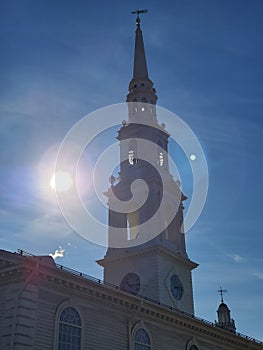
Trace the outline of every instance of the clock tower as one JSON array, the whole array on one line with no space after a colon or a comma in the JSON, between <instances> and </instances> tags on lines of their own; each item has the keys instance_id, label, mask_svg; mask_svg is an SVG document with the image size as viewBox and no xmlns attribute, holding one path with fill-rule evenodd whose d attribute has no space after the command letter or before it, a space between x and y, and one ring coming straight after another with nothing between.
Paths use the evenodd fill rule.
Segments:
<instances>
[{"instance_id":1,"label":"clock tower","mask_svg":"<svg viewBox=\"0 0 263 350\"><path fill-rule=\"evenodd\" d=\"M186 252L183 222L183 201L187 199L180 189L180 182L175 180L169 171L168 152L169 133L165 129L165 124L159 124L156 113L157 94L148 73L142 32L140 25L139 11L137 10L133 75L129 85L129 90L126 101L128 106L128 120L123 122L117 137L120 142L120 170L118 180L112 177L111 186L105 194L108 198L109 212L109 247L103 259L96 262L104 268L104 280L117 286L125 292L143 296L158 302L166 304L194 315L192 283L191 271L199 265L190 260Z\"/></svg>"}]
</instances>

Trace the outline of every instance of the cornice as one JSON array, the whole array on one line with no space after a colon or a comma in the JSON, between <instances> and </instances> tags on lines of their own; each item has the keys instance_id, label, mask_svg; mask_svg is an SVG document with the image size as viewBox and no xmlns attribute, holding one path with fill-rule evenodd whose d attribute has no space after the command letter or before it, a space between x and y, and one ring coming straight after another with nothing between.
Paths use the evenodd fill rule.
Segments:
<instances>
[{"instance_id":1,"label":"cornice","mask_svg":"<svg viewBox=\"0 0 263 350\"><path fill-rule=\"evenodd\" d=\"M62 295L71 295L82 298L89 298L105 306L124 310L126 314L141 319L147 318L147 321L160 323L166 327L172 327L177 326L179 330L189 332L194 332L196 337L199 335L208 342L217 340L226 345L251 350L263 350L263 343L258 343L251 338L234 334L219 328L213 324L182 312L178 309L158 304L154 302L138 296L134 296L121 290L117 287L105 285L102 281L95 279L93 280L77 274L55 267L26 258L23 265L17 266L8 271L0 272L0 280L1 286L11 283L23 281L32 271L38 264L36 272L32 277L31 283L37 285L41 289L47 289L56 294L56 289L60 291ZM5 278L9 275L9 281Z\"/></svg>"},{"instance_id":2,"label":"cornice","mask_svg":"<svg viewBox=\"0 0 263 350\"><path fill-rule=\"evenodd\" d=\"M67 272L56 269L55 272L52 268L52 271L46 272L39 271L39 275L49 283L58 285L71 291L75 295L81 297L87 297L99 303L109 307L125 309L125 313L129 312L130 315L145 319L145 317L152 322L161 322L163 325L172 327L177 326L181 331L194 332L196 337L199 335L206 338L207 341L219 340L222 343L239 347L240 348L251 350L263 350L263 344L257 343L253 341L228 332L219 328L205 321L186 314L174 308L167 308L145 299L125 293L117 288L115 289L104 284L88 280L79 276L72 276Z\"/></svg>"},{"instance_id":3,"label":"cornice","mask_svg":"<svg viewBox=\"0 0 263 350\"><path fill-rule=\"evenodd\" d=\"M81 287L78 289L94 299L96 299L101 303L108 305L110 304L115 307L123 307L133 313L135 312L137 317L141 318L146 316L149 320L161 322L173 327L178 326L183 330L195 332L196 335L204 335L211 340L216 339L229 345L230 344L247 349L256 350L263 349L263 346L256 344L255 345L251 342L237 336L228 333L223 330L212 327L208 324L185 315L180 312L165 309L148 301L143 300L139 298L124 294L122 291L116 290L110 290L104 285L97 286L93 289L90 285L91 288ZM72 288L74 285L69 283L68 286Z\"/></svg>"},{"instance_id":4,"label":"cornice","mask_svg":"<svg viewBox=\"0 0 263 350\"><path fill-rule=\"evenodd\" d=\"M107 263L122 261L127 260L131 260L135 259L139 256L149 256L154 254L155 255L157 254L168 255L174 259L181 262L182 264L186 266L192 270L198 266L198 264L192 261L188 258L186 258L178 254L172 252L168 249L167 248L160 245L154 245L156 246L146 248L142 250L129 250L129 248L125 249L124 253L121 254L123 255L118 255L118 252L116 255L112 254L112 256L107 256L107 255L102 259L96 261L99 265L104 266L106 262Z\"/></svg>"}]
</instances>

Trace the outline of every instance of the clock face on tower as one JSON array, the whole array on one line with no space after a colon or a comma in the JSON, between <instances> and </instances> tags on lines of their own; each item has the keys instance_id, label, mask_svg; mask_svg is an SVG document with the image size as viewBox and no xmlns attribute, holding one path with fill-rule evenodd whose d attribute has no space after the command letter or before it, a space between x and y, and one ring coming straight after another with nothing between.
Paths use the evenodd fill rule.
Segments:
<instances>
[{"instance_id":1,"label":"clock face on tower","mask_svg":"<svg viewBox=\"0 0 263 350\"><path fill-rule=\"evenodd\" d=\"M127 292L137 295L140 289L140 279L138 275L134 273L128 273L122 280L120 285L120 289Z\"/></svg>"},{"instance_id":2,"label":"clock face on tower","mask_svg":"<svg viewBox=\"0 0 263 350\"><path fill-rule=\"evenodd\" d=\"M182 298L183 294L183 287L181 282L177 274L173 274L170 278L170 289L173 296L176 300L180 300Z\"/></svg>"}]
</instances>

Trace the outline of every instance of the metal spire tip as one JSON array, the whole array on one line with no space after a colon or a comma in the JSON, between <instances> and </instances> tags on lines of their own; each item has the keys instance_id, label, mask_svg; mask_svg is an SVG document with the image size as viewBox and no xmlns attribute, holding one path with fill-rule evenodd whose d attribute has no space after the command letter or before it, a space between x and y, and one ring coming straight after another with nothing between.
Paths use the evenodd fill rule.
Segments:
<instances>
[{"instance_id":1,"label":"metal spire tip","mask_svg":"<svg viewBox=\"0 0 263 350\"><path fill-rule=\"evenodd\" d=\"M227 292L227 290L226 289L222 289L221 285L220 288L218 291L218 292L221 296L221 303L225 302L224 301L223 296L223 294Z\"/></svg>"},{"instance_id":2,"label":"metal spire tip","mask_svg":"<svg viewBox=\"0 0 263 350\"><path fill-rule=\"evenodd\" d=\"M136 20L136 24L139 28L140 24L140 14L143 14L148 12L148 10L146 9L141 9L143 10L138 9L136 10L131 12L131 14L137 14Z\"/></svg>"}]
</instances>

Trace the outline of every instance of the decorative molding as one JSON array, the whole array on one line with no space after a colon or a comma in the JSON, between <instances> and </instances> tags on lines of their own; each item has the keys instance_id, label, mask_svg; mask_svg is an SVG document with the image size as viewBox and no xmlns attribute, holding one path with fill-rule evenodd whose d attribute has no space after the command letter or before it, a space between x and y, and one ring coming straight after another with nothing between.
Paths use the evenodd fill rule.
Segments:
<instances>
[{"instance_id":1,"label":"decorative molding","mask_svg":"<svg viewBox=\"0 0 263 350\"><path fill-rule=\"evenodd\" d=\"M146 300L142 300L138 297L126 294L121 291L114 290L102 285L95 285L91 287L92 281L84 281L90 284L89 288L84 287L79 285L75 290L78 290L92 297L93 300L98 300L109 307L109 303L116 306L124 307L125 309L129 309L136 312L137 319L142 315L148 315L152 321L157 320L167 323L171 326L176 325L183 329L187 329L208 337L217 339L225 343L245 347L243 348L253 350L262 349L262 345L254 343L251 341L241 338L234 334L230 334L226 331L218 330L211 327L211 325L182 314L179 310L177 314L175 310L164 309L163 307ZM75 284L73 283L67 283L68 288L72 289ZM55 278L50 280L56 284L58 279ZM113 293L119 294L117 295L112 295Z\"/></svg>"},{"instance_id":2,"label":"decorative molding","mask_svg":"<svg viewBox=\"0 0 263 350\"><path fill-rule=\"evenodd\" d=\"M113 286L107 286L95 279L94 281L83 276L72 273L66 270L51 267L41 263L40 262L37 273L35 273L31 283L37 285L41 289L45 290L47 288L54 293L59 293L60 289L64 294L70 292L71 295L78 297L87 298L105 305L107 307L118 308L123 310L135 319L145 319L147 316L147 322L157 322L167 326L173 327L176 325L180 331L186 330L190 330L196 334L201 336L205 335L204 340L209 342L215 339L228 345L232 344L244 349L255 350L263 349L262 343L255 341L251 338L230 333L224 330L217 328L212 324L183 313L175 308L169 308L148 300L142 299L142 297L134 296L124 292ZM16 268L5 273L9 275L13 275L17 278L5 282L7 284L16 282L21 283L21 278L26 279L27 275L31 273L33 269L29 267L33 265L32 260L20 267L18 277ZM57 288L54 288L56 284Z\"/></svg>"},{"instance_id":3,"label":"decorative molding","mask_svg":"<svg viewBox=\"0 0 263 350\"><path fill-rule=\"evenodd\" d=\"M128 260L133 260L139 256L147 256L151 255L158 254L168 255L177 260L189 268L192 269L196 268L199 265L187 258L183 257L182 256L171 251L169 249L157 244L156 246L146 248L143 250L133 250L129 248L126 249L125 254L126 255L116 255L115 257L114 253L111 257L106 256L102 259L96 261L100 266L104 266L105 262L106 261L108 262L106 263Z\"/></svg>"},{"instance_id":4,"label":"decorative molding","mask_svg":"<svg viewBox=\"0 0 263 350\"><path fill-rule=\"evenodd\" d=\"M191 350L191 346L195 345L198 349L198 350L201 349L197 342L195 338L191 338L187 343L186 346L186 350Z\"/></svg>"}]
</instances>

